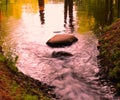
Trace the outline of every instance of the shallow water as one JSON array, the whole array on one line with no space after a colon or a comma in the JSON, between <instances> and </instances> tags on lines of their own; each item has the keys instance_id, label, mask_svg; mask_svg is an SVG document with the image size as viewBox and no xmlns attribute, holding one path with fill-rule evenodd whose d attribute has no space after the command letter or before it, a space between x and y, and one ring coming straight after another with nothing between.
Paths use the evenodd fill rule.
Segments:
<instances>
[{"instance_id":1,"label":"shallow water","mask_svg":"<svg viewBox=\"0 0 120 100\"><path fill-rule=\"evenodd\" d=\"M76 5L73 5L72 18L69 13L65 21L65 16L64 1L46 0L45 1L44 7L44 11L40 12L38 11L43 8L38 7L37 1L30 0L25 2L22 1L16 2L13 0L14 2L9 4L6 6L4 5L5 8L8 9L8 13L6 10L5 14L2 7L0 12L1 18L1 27L0 31L4 50L6 54L10 52L17 54L19 57L17 64L19 70L25 74L50 85L56 86L55 91L56 95L62 100L116 100L110 92L108 87L101 87L97 81L98 77L94 77L99 70L97 62L97 56L99 53L97 49L98 42L95 36L92 31L86 32L81 32L77 31L82 27L78 25L79 19L77 15ZM66 47L62 48L51 48L46 45L47 40L56 34L64 34L62 33L72 34L78 38L78 41L71 46ZM68 57L64 56L56 57L56 58L51 56L54 51L58 52L60 51L64 51L72 54L73 56ZM91 26L91 23L89 29L87 25L86 31L88 31ZM94 18L92 17L87 22ZM18 5L19 2L19 7Z\"/></svg>"}]
</instances>

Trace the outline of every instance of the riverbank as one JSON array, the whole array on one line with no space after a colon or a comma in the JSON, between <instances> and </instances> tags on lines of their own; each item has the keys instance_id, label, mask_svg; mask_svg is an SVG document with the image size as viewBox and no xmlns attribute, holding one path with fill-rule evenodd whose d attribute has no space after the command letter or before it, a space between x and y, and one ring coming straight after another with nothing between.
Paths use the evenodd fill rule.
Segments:
<instances>
[{"instance_id":1,"label":"riverbank","mask_svg":"<svg viewBox=\"0 0 120 100\"><path fill-rule=\"evenodd\" d=\"M102 31L100 36L98 36L99 42L99 48L98 46L100 53L98 57L98 58L100 61L100 71L98 75L99 75L101 80L106 80L106 81L114 86L113 91L118 92L116 93L120 93L120 20L115 21L112 25L105 27Z\"/></svg>"},{"instance_id":2,"label":"riverbank","mask_svg":"<svg viewBox=\"0 0 120 100\"><path fill-rule=\"evenodd\" d=\"M18 72L15 66L14 67L15 64L16 63L9 60L7 60L3 55L1 50L0 55L0 100L52 100L50 99L55 97L55 95L53 93L53 87L49 86L31 78L25 75L20 72Z\"/></svg>"}]
</instances>

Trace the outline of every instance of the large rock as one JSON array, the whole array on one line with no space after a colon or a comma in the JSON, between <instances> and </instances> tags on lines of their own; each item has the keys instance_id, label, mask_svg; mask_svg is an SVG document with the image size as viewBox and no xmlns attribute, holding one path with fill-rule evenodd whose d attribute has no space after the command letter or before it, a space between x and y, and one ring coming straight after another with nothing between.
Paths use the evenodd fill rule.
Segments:
<instances>
[{"instance_id":1,"label":"large rock","mask_svg":"<svg viewBox=\"0 0 120 100\"><path fill-rule=\"evenodd\" d=\"M52 37L52 38L48 40L46 44L51 47L59 47L70 46L71 45L78 40L74 35L70 34L59 34Z\"/></svg>"}]
</instances>

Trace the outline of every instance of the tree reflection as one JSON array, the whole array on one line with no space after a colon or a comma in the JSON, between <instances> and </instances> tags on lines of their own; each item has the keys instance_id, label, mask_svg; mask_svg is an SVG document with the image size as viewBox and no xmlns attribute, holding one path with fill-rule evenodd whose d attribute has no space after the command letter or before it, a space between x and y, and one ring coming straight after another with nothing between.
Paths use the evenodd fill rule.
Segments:
<instances>
[{"instance_id":1,"label":"tree reflection","mask_svg":"<svg viewBox=\"0 0 120 100\"><path fill-rule=\"evenodd\" d=\"M67 12L69 8L69 26L71 28L71 32L75 31L74 30L73 19L73 0L65 0L64 3L64 21L65 25L64 25L66 28L67 20L67 14L68 12Z\"/></svg>"},{"instance_id":2,"label":"tree reflection","mask_svg":"<svg viewBox=\"0 0 120 100\"><path fill-rule=\"evenodd\" d=\"M105 8L107 9L105 10L106 12L105 11L106 15L105 17L106 21L106 22L108 25L112 23L113 19L113 10L114 12L113 7L113 0L106 0L105 5L107 6Z\"/></svg>"},{"instance_id":3,"label":"tree reflection","mask_svg":"<svg viewBox=\"0 0 120 100\"><path fill-rule=\"evenodd\" d=\"M0 9L0 29L1 31L1 27L2 19L2 15L1 6Z\"/></svg>"},{"instance_id":4,"label":"tree reflection","mask_svg":"<svg viewBox=\"0 0 120 100\"><path fill-rule=\"evenodd\" d=\"M120 17L120 0L117 0L118 8L118 12L117 16Z\"/></svg>"},{"instance_id":5,"label":"tree reflection","mask_svg":"<svg viewBox=\"0 0 120 100\"><path fill-rule=\"evenodd\" d=\"M44 16L44 0L38 0L39 7L39 11L40 15L41 24L44 24L45 23Z\"/></svg>"},{"instance_id":6,"label":"tree reflection","mask_svg":"<svg viewBox=\"0 0 120 100\"><path fill-rule=\"evenodd\" d=\"M94 9L93 12L94 17L96 21L96 25L100 25L101 27L105 27L103 26L108 25L112 23L113 21L113 15L114 17L113 13L114 15L113 4L113 0L106 0L104 1L96 1L96 4L94 8L92 9Z\"/></svg>"},{"instance_id":7,"label":"tree reflection","mask_svg":"<svg viewBox=\"0 0 120 100\"><path fill-rule=\"evenodd\" d=\"M99 27L101 28L107 25L110 25L114 20L115 19L120 17L120 0L75 0L76 4L78 10L77 11L78 18L80 18L81 17L80 21L79 22L81 22L82 18L83 19L85 20L87 20L87 18L89 18L93 17L95 21L93 28L95 29ZM87 16L86 19L85 19L85 17L83 16ZM82 17L84 17L84 18L83 18Z\"/></svg>"}]
</instances>

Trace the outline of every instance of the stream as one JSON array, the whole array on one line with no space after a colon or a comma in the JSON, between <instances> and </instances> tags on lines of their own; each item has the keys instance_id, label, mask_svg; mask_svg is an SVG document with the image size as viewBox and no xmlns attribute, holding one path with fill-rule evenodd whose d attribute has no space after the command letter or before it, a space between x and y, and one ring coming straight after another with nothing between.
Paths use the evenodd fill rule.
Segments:
<instances>
[{"instance_id":1,"label":"stream","mask_svg":"<svg viewBox=\"0 0 120 100\"><path fill-rule=\"evenodd\" d=\"M32 0L26 1L28 0L18 1L13 0L7 5L3 4L0 10L0 20L1 24L0 27L0 31L1 37L3 41L2 47L4 48L5 54L10 53L14 54L18 56L17 66L20 71L29 76L40 81L49 85L55 86L55 93L59 99L57 100L120 100L114 97L108 86L101 86L98 81L98 77L95 76L99 70L98 65L97 57L99 53L97 49L98 41L94 33L90 30L92 23L94 19L93 17L85 16L85 14L79 18L78 19L76 7L73 2L72 9L67 12L65 8L63 0L44 0L46 1L41 0L39 7L37 0ZM57 34L64 34L62 33L68 34L72 34L78 38L77 42L70 46L59 48L52 48L46 45L47 40L53 36ZM54 57L52 55L53 52L62 52L60 51L69 53L73 55L68 57L64 56ZM80 18L84 18L88 20L79 22ZM84 23L88 23L89 27L85 25ZM80 29L84 32L79 31ZM5 11L4 13L4 9L6 9ZM83 24L79 24L82 22Z\"/></svg>"}]
</instances>

